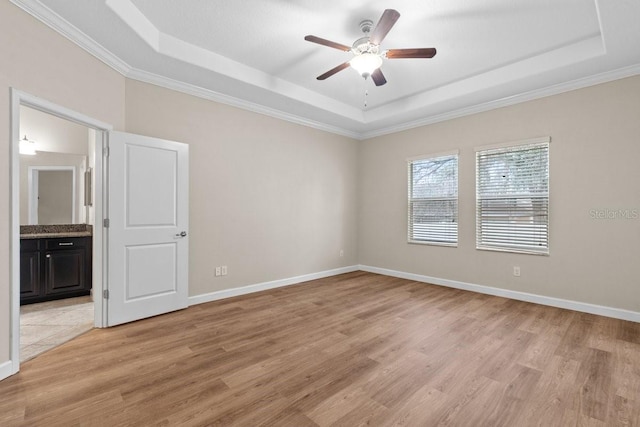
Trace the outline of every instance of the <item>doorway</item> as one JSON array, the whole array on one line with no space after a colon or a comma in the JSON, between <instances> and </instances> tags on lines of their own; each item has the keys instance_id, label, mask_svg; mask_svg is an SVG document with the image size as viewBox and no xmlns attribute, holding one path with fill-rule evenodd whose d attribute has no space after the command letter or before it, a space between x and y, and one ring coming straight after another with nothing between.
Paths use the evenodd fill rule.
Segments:
<instances>
[{"instance_id":1,"label":"doorway","mask_svg":"<svg viewBox=\"0 0 640 427\"><path fill-rule=\"evenodd\" d=\"M20 361L21 338L20 334L21 288L20 277L21 267L21 225L36 226L23 218L30 216L28 191L24 182L21 186L21 175L28 176L28 170L21 164L20 157L21 121L21 117L26 111L49 115L86 129L87 135L86 142L87 152L85 157L69 148L69 138L61 138L57 141L49 141L49 149L40 147L49 158L48 163L54 162L53 166L71 166L77 173L72 191L71 199L82 203L73 203L72 222L73 218L84 219L84 226L92 225L92 243L87 253L92 267L89 279L92 283L93 303L87 306L87 298L80 302L82 307L82 316L86 316L90 307L93 315L89 320L89 326L101 327L105 325L105 311L103 307L103 283L104 243L102 225L104 216L103 210L106 206L105 192L103 187L106 162L103 156L104 149L107 145L106 134L112 127L89 117L17 90L12 89L11 96L11 224L11 339L11 362L12 374L18 372ZM57 310L58 317L62 322L71 323L69 319L80 314L71 314L65 319L63 314L72 312L67 303L63 300L52 301L47 309ZM60 266L77 255L69 251L62 256ZM84 158L84 166L72 166L75 160L68 155ZM60 156L51 153L67 153L68 157L60 161ZM62 335L59 329L56 333L59 339ZM50 336L49 342L55 342L54 336ZM56 159L64 164L54 164ZM45 317L55 317L49 312ZM88 180L87 171L92 174ZM28 308L26 312L37 311ZM24 137L25 141L34 136ZM53 289L52 294L61 290ZM57 143L59 149L53 148ZM70 244L64 241L59 244Z\"/></svg>"},{"instance_id":2,"label":"doorway","mask_svg":"<svg viewBox=\"0 0 640 427\"><path fill-rule=\"evenodd\" d=\"M82 179L95 168L95 131L85 126L24 106L20 106L20 133L30 146L28 150L20 150L20 237L21 241L20 304L20 360L23 362L55 347L93 328L94 320L94 307L91 288L92 257L86 253L91 244L93 224L93 192L84 191L88 180ZM69 238L69 247L52 248L53 238L64 238L78 235L87 234L82 239L86 249L78 249L77 237Z\"/></svg>"}]
</instances>

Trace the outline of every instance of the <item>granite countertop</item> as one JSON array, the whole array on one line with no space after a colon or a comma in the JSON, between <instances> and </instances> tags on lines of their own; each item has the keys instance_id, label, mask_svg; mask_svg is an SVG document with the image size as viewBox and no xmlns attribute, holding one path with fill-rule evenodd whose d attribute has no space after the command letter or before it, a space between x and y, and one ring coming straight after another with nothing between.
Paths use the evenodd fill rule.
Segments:
<instances>
[{"instance_id":1,"label":"granite countertop","mask_svg":"<svg viewBox=\"0 0 640 427\"><path fill-rule=\"evenodd\" d=\"M53 238L89 237L92 236L92 226L85 224L63 224L59 225L30 225L20 226L20 239Z\"/></svg>"}]
</instances>

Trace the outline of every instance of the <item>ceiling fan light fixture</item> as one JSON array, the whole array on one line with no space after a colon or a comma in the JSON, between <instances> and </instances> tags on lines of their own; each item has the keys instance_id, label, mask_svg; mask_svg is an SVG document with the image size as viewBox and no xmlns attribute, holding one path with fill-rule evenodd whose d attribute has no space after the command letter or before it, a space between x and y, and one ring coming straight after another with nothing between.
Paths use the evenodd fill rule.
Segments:
<instances>
[{"instance_id":1,"label":"ceiling fan light fixture","mask_svg":"<svg viewBox=\"0 0 640 427\"><path fill-rule=\"evenodd\" d=\"M382 86L388 82L380 68L383 62L383 58L388 59L419 58L432 58L436 53L436 48L419 48L380 50L380 46L386 36L400 16L399 12L393 9L386 9L372 31L373 21L365 20L359 24L364 36L356 40L351 47L311 35L305 36L305 40L346 52L351 52L354 56L351 60L343 63L316 77L317 80L324 80L345 69L351 67L366 79L370 77L376 86Z\"/></svg>"},{"instance_id":2,"label":"ceiling fan light fixture","mask_svg":"<svg viewBox=\"0 0 640 427\"><path fill-rule=\"evenodd\" d=\"M370 75L377 69L382 65L383 60L379 55L370 53L363 53L356 56L349 62L350 66L356 70L361 76L366 77Z\"/></svg>"}]
</instances>

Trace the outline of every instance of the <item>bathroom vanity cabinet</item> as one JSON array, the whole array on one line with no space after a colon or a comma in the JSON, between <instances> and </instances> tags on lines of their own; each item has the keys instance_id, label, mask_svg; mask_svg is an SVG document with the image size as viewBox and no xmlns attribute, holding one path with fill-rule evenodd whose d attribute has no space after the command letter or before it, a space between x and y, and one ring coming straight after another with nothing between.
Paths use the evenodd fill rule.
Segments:
<instances>
[{"instance_id":1,"label":"bathroom vanity cabinet","mask_svg":"<svg viewBox=\"0 0 640 427\"><path fill-rule=\"evenodd\" d=\"M20 305L64 298L89 295L92 287L92 237L60 237L56 238L21 238L20 259Z\"/></svg>"}]
</instances>

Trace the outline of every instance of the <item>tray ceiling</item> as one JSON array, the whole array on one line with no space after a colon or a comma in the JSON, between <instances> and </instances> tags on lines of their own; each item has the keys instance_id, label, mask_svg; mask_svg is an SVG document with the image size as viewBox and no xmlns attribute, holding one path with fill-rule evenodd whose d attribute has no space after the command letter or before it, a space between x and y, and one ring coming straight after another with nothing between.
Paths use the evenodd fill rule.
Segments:
<instances>
[{"instance_id":1,"label":"tray ceiling","mask_svg":"<svg viewBox=\"0 0 640 427\"><path fill-rule=\"evenodd\" d=\"M160 85L303 124L361 139L426 124L640 73L640 2L628 0L446 0L372 0L343 1L285 0L178 0L12 0L13 2L74 41L128 77ZM398 10L402 15L382 44L382 48L436 47L439 53L432 59L385 60L382 69L389 83L379 88L349 68L324 81L315 80L318 75L351 58L351 54L304 41L304 35L311 34L350 46L361 34L358 23L366 18L376 22L386 7Z\"/></svg>"}]
</instances>

